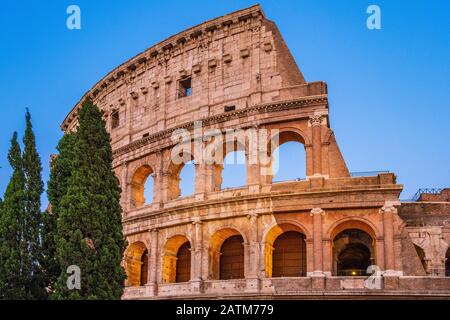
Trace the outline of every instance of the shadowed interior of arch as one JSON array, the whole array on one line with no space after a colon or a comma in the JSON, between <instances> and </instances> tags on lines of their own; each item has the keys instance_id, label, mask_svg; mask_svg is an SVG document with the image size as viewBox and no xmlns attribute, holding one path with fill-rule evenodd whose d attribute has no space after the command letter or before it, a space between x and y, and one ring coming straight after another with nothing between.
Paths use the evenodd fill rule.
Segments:
<instances>
[{"instance_id":1,"label":"shadowed interior of arch","mask_svg":"<svg viewBox=\"0 0 450 320\"><path fill-rule=\"evenodd\" d=\"M273 245L273 264L272 277L302 277L306 276L306 244L304 235L296 231L288 231L278 236Z\"/></svg>"},{"instance_id":2,"label":"shadowed interior of arch","mask_svg":"<svg viewBox=\"0 0 450 320\"><path fill-rule=\"evenodd\" d=\"M446 255L445 272L446 277L450 277L450 246L447 250Z\"/></svg>"},{"instance_id":3,"label":"shadowed interior of arch","mask_svg":"<svg viewBox=\"0 0 450 320\"><path fill-rule=\"evenodd\" d=\"M415 249L418 255L424 269L425 272L426 270L425 253L425 251L419 246L415 244L414 245Z\"/></svg>"},{"instance_id":4,"label":"shadowed interior of arch","mask_svg":"<svg viewBox=\"0 0 450 320\"><path fill-rule=\"evenodd\" d=\"M364 231L357 229L346 229L335 236L333 240L333 259L334 273L338 276L362 276L367 274L367 268L374 263L373 239L369 234Z\"/></svg>"},{"instance_id":5,"label":"shadowed interior of arch","mask_svg":"<svg viewBox=\"0 0 450 320\"><path fill-rule=\"evenodd\" d=\"M232 236L225 240L221 247L220 254L220 280L240 279L244 278L244 250L243 243L244 241L241 235Z\"/></svg>"}]
</instances>

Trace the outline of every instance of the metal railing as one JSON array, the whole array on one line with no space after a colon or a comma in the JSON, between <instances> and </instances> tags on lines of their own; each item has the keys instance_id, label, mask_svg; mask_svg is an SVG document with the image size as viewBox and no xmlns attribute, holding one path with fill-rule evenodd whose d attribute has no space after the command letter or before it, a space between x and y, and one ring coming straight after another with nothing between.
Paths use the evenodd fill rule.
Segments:
<instances>
[{"instance_id":1,"label":"metal railing","mask_svg":"<svg viewBox=\"0 0 450 320\"><path fill-rule=\"evenodd\" d=\"M373 171L355 172L351 172L350 175L352 177L358 177L373 176L377 176L378 174L389 173L389 171L385 170L381 170L383 171Z\"/></svg>"},{"instance_id":2,"label":"metal railing","mask_svg":"<svg viewBox=\"0 0 450 320\"><path fill-rule=\"evenodd\" d=\"M441 188L420 188L415 194L412 198L411 200L414 201L418 201L421 195L424 194L437 194L441 193L443 189Z\"/></svg>"}]
</instances>

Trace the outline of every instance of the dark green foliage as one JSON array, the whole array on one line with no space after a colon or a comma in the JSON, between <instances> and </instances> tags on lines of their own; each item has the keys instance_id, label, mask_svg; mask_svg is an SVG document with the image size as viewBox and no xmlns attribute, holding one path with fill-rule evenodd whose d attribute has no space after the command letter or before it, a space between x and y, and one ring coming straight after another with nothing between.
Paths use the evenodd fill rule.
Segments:
<instances>
[{"instance_id":1,"label":"dark green foliage","mask_svg":"<svg viewBox=\"0 0 450 320\"><path fill-rule=\"evenodd\" d=\"M55 238L57 230L57 219L59 215L61 199L67 193L68 183L73 171L74 148L76 140L76 133L70 133L63 136L60 141L57 148L59 153L52 161L51 166L50 179L48 183L47 193L51 208L50 212L45 213L43 219L42 246L43 256L42 265L44 284L50 291L54 290L57 279L61 273L61 270L56 255L56 245Z\"/></svg>"},{"instance_id":2,"label":"dark green foliage","mask_svg":"<svg viewBox=\"0 0 450 320\"><path fill-rule=\"evenodd\" d=\"M58 260L61 268L61 273L56 286L55 299L120 299L123 292L125 274L121 264L125 243L122 231L120 199L120 188L117 180L112 170L112 152L110 144L110 137L106 130L101 111L87 99L79 112L79 126L73 154L73 169L67 185L67 192L63 194L59 204L56 243ZM66 285L68 276L66 269L72 265L78 265L81 270L81 290L68 290Z\"/></svg>"},{"instance_id":3,"label":"dark green foliage","mask_svg":"<svg viewBox=\"0 0 450 320\"><path fill-rule=\"evenodd\" d=\"M38 299L42 299L44 295L42 279L42 274L40 266L42 259L42 255L40 239L42 224L41 198L44 188L41 174L42 170L41 160L36 148L35 136L33 130L31 120L31 115L27 109L26 116L26 128L23 141L24 145L24 150L22 159L23 163L23 171L25 179L25 202L26 220L25 222L27 227L24 234L25 239L28 243L31 262L31 281L30 288L33 298Z\"/></svg>"},{"instance_id":4,"label":"dark green foliage","mask_svg":"<svg viewBox=\"0 0 450 320\"><path fill-rule=\"evenodd\" d=\"M17 140L17 133L14 133L11 144L8 156L9 162L13 170L12 176L5 193L3 206L0 217L0 299L28 299L32 298L30 293L31 273L31 266L32 264L29 252L29 244L27 240L26 209L25 180L21 150Z\"/></svg>"}]
</instances>

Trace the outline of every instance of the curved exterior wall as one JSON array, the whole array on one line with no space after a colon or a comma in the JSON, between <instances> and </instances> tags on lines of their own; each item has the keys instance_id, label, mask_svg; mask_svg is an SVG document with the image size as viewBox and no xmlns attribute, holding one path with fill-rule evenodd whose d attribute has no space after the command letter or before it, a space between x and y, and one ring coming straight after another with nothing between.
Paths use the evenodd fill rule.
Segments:
<instances>
[{"instance_id":1,"label":"curved exterior wall","mask_svg":"<svg viewBox=\"0 0 450 320\"><path fill-rule=\"evenodd\" d=\"M426 277L403 222L397 212L402 185L397 185L395 175L388 173L356 178L351 177L329 125L327 87L324 82L306 82L274 23L267 19L258 5L207 22L182 32L154 46L115 69L91 89L72 110L62 125L64 131L76 130L77 111L85 97L90 96L103 112L111 136L114 155L114 169L121 184L124 230L129 246L124 258L124 266L128 274L124 299L182 297L314 295L318 293L351 295L352 289L362 290L365 285L363 278L337 276L334 238L341 232L350 229L364 230L372 240L372 261L386 272L377 294L395 294L399 291L417 294L423 289L449 292L450 279L442 278L440 283ZM171 153L177 142L171 137L180 128L194 136L212 130L221 131L226 145L226 129L264 130L273 135L275 131L280 142L297 141L305 146L306 159L298 159L306 164L306 180L272 183L272 176L262 173L265 165L249 161L249 137L235 146L236 150L245 150L247 158L247 185L241 188L221 190L221 167L199 162L195 167L195 193L188 197L179 198L179 174L182 166L173 164ZM273 244L279 236L288 231L303 233L306 243L306 276L295 278L272 278ZM242 279L220 280L221 247L228 237L242 236L244 254ZM191 281L176 283L178 251L185 242L190 243ZM154 180L153 204L144 205L143 183L151 176ZM180 82L191 78L192 95L180 98ZM423 277L420 289L404 275ZM212 142L203 140L200 145L205 148ZM144 280L142 268L144 264L148 266ZM192 149L192 158L196 161L196 151Z\"/></svg>"}]
</instances>

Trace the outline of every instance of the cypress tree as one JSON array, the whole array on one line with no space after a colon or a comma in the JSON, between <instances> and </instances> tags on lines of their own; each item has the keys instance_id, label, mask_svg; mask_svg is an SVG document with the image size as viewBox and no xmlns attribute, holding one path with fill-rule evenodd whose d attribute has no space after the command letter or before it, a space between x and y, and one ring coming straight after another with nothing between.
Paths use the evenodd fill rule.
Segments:
<instances>
[{"instance_id":1,"label":"cypress tree","mask_svg":"<svg viewBox=\"0 0 450 320\"><path fill-rule=\"evenodd\" d=\"M15 132L12 139L8 157L9 162L13 170L13 173L5 193L2 213L0 217L0 299L31 299L30 291L31 263L28 247L28 243L25 236L27 228L26 219L25 176L23 170L23 164L21 150L17 140L17 133Z\"/></svg>"},{"instance_id":2,"label":"cypress tree","mask_svg":"<svg viewBox=\"0 0 450 320\"><path fill-rule=\"evenodd\" d=\"M106 130L100 110L89 100L85 100L79 113L79 124L74 151L73 168L72 174L68 182L67 191L61 200L58 214L56 243L58 260L61 268L61 273L56 286L55 299L120 299L123 293L125 274L121 264L122 257L125 247L121 221L120 188L112 169L112 150L110 144L110 137ZM70 275L65 272L70 265L77 265L81 270L81 290L69 290L67 286L67 280Z\"/></svg>"},{"instance_id":3,"label":"cypress tree","mask_svg":"<svg viewBox=\"0 0 450 320\"><path fill-rule=\"evenodd\" d=\"M50 206L49 210L45 213L43 219L42 242L43 259L42 261L43 279L44 285L47 289L51 293L55 288L56 282L61 272L61 270L56 255L56 245L57 219L59 215L61 199L67 193L69 178L71 177L73 169L73 161L74 157L73 153L76 140L76 133L68 133L62 137L57 147L58 155L52 160L51 164L50 179L48 183L47 193Z\"/></svg>"},{"instance_id":4,"label":"cypress tree","mask_svg":"<svg viewBox=\"0 0 450 320\"><path fill-rule=\"evenodd\" d=\"M42 260L41 241L40 237L42 226L41 198L44 188L41 174L42 170L41 160L37 151L36 146L35 137L31 121L31 116L28 110L26 112L26 128L23 140L24 145L23 160L23 169L25 177L25 200L26 222L27 226L25 236L28 243L31 262L31 281L30 288L33 298L42 300L44 291L43 290L42 276L40 266Z\"/></svg>"}]
</instances>

